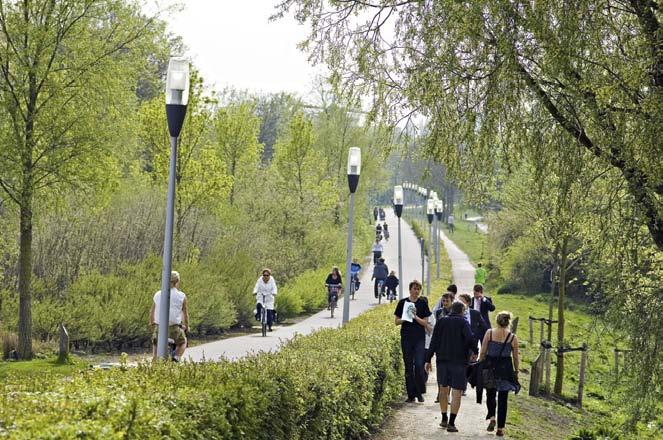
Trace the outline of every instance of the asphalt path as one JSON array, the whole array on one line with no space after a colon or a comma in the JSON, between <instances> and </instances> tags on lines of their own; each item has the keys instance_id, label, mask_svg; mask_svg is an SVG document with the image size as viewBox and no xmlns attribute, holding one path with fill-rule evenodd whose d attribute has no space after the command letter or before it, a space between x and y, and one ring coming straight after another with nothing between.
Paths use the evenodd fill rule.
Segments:
<instances>
[{"instance_id":1,"label":"asphalt path","mask_svg":"<svg viewBox=\"0 0 663 440\"><path fill-rule=\"evenodd\" d=\"M342 325L344 298L340 298L338 307L332 319L329 311L323 310L295 324L287 326L273 326L274 330L263 337L260 333L226 339L204 344L187 349L184 356L187 360L197 362L219 360L223 358L231 360L237 359L253 353L264 351L277 351L283 344L297 335L306 335L322 328L335 328ZM418 240L411 228L405 221L401 220L403 258L403 295L407 296L407 285L412 279L421 279L421 252ZM372 257L367 256L363 263L363 270L360 277L361 285L350 305L350 319L378 305L373 293L373 283L371 279L373 269ZM398 220L391 208L386 210L386 221L389 226L390 240L383 240L383 255L390 270L395 270L398 277ZM322 278L318 285L310 285L311 289L318 290L321 296L327 296ZM344 271L345 255L338 255L338 266ZM274 276L278 284L278 273L273 273ZM348 278L343 276L344 284Z\"/></svg>"}]
</instances>

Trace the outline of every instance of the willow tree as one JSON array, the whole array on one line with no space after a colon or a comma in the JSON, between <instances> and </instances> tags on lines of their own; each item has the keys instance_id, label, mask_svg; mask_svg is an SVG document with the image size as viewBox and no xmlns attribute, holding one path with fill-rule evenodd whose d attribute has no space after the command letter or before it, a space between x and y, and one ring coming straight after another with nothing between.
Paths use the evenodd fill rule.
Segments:
<instances>
[{"instance_id":1,"label":"willow tree","mask_svg":"<svg viewBox=\"0 0 663 440\"><path fill-rule=\"evenodd\" d=\"M278 7L276 18L292 11L299 22L311 24L311 34L301 46L310 52L311 60L328 64L334 82L349 94L375 96L373 115L394 121L416 112L426 115L430 122L429 152L449 165L461 182L469 167L492 172L494 159L513 160L525 149L536 149L527 129L549 120L576 139L571 148L582 148L619 171L639 209L654 244L663 251L663 147L663 38L661 6L657 0L578 0L564 3L556 0L529 1L493 0L460 1L450 0L384 0L368 1L284 0Z\"/></svg>"},{"instance_id":2,"label":"willow tree","mask_svg":"<svg viewBox=\"0 0 663 440\"><path fill-rule=\"evenodd\" d=\"M0 186L7 198L17 204L20 220L18 287L19 297L18 352L21 358L30 358L32 354L32 340L31 293L33 218L44 206L44 201L66 187L90 188L96 182L107 180L117 161L113 149L118 148L131 122L127 115L135 100L134 90L147 59L146 48L161 28L156 22L141 15L138 6L132 2L112 0L28 0L22 1L0 1L0 121L0 139L2 143L0 150Z\"/></svg>"}]
</instances>

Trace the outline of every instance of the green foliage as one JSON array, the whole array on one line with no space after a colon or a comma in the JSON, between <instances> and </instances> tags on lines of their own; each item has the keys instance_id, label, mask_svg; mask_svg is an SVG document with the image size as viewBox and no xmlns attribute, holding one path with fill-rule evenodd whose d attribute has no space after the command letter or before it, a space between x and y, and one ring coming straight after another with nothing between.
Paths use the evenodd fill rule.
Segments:
<instances>
[{"instance_id":1,"label":"green foliage","mask_svg":"<svg viewBox=\"0 0 663 440\"><path fill-rule=\"evenodd\" d=\"M146 366L108 371L90 371L61 380L51 374L43 374L27 380L10 376L1 384L0 427L7 438L67 438L75 436L93 439L109 438L236 439L361 439L380 425L388 406L402 394L402 366L398 330L390 318L393 308L386 306L364 314L341 329L319 331L310 336L296 338L276 354L262 354L234 362Z\"/></svg>"}]
</instances>

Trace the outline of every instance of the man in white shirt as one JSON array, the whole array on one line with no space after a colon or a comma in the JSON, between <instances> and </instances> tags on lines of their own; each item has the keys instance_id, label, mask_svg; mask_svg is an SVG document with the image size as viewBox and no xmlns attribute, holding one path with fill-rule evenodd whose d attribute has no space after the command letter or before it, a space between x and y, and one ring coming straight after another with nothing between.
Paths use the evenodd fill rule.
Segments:
<instances>
[{"instance_id":1,"label":"man in white shirt","mask_svg":"<svg viewBox=\"0 0 663 440\"><path fill-rule=\"evenodd\" d=\"M381 258L383 250L383 247L379 239L373 244L372 250L374 258L373 261L374 264L378 264L377 263L380 257Z\"/></svg>"},{"instance_id":2,"label":"man in white shirt","mask_svg":"<svg viewBox=\"0 0 663 440\"><path fill-rule=\"evenodd\" d=\"M172 270L170 280L170 300L168 330L168 338L174 340L176 347L176 352L173 360L178 361L182 356L186 348L187 343L186 332L189 327L189 322L188 305L186 295L179 290L180 284L180 276L178 272ZM153 333L152 337L153 347L153 361L157 360L157 343L159 320L159 314L161 298L161 291L157 291L154 296L152 307L150 313L150 323L153 327Z\"/></svg>"}]
</instances>

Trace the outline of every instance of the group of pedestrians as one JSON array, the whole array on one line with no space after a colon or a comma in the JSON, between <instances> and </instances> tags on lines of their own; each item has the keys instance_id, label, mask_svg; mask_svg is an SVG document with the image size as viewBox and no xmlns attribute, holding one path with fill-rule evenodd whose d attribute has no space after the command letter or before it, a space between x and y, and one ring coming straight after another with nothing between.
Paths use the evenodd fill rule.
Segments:
<instances>
[{"instance_id":1,"label":"group of pedestrians","mask_svg":"<svg viewBox=\"0 0 663 440\"><path fill-rule=\"evenodd\" d=\"M518 392L520 388L518 380L519 356L517 337L509 331L511 315L507 310L497 314L495 327L491 329L490 312L496 310L491 298L484 295L482 284L474 284L473 295L458 292L457 286L451 284L431 311L426 297L420 297L422 285L415 279L409 285L409 296L399 301L394 313L396 325L401 326L401 345L405 368L406 402L423 402L428 374L432 372L432 360L435 355L438 389L438 397L442 419L440 425L449 432L458 432L456 421L461 405L461 397L465 394L468 382L476 388L476 400L479 405L486 389L487 431L496 431L497 436L504 436L509 392Z\"/></svg>"}]
</instances>

